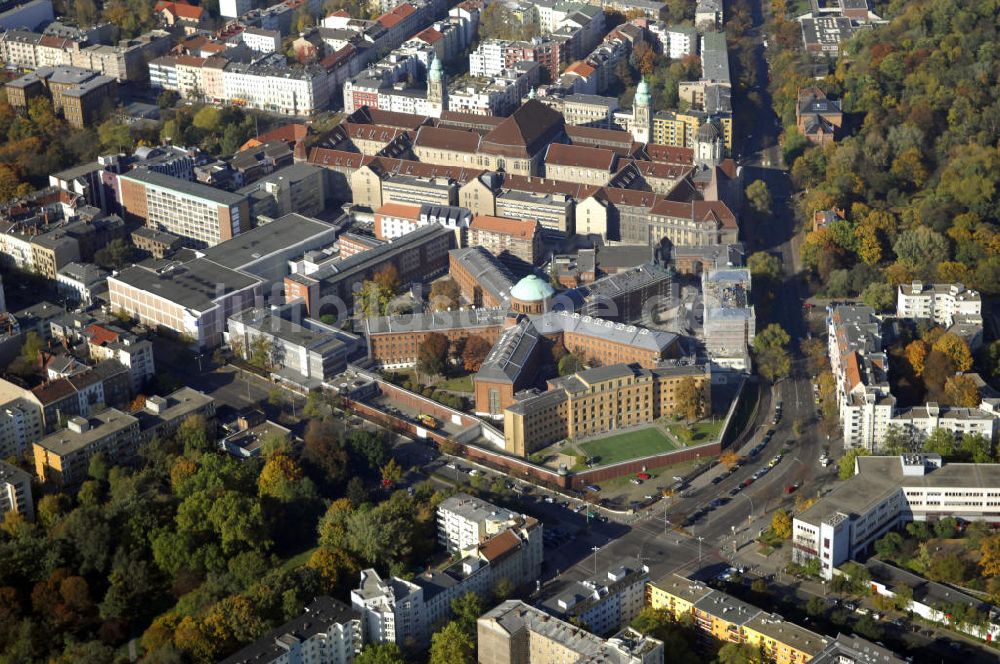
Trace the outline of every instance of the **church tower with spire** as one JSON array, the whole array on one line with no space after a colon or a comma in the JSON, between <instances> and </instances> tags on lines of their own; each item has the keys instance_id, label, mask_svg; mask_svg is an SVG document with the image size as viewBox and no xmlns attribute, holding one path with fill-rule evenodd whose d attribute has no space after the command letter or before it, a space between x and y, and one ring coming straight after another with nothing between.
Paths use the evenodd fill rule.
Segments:
<instances>
[{"instance_id":1,"label":"church tower with spire","mask_svg":"<svg viewBox=\"0 0 1000 664\"><path fill-rule=\"evenodd\" d=\"M447 85L440 59L436 57L431 62L428 75L427 92L427 114L432 117L440 118L443 111L447 109Z\"/></svg>"},{"instance_id":2,"label":"church tower with spire","mask_svg":"<svg viewBox=\"0 0 1000 664\"><path fill-rule=\"evenodd\" d=\"M634 96L633 109L633 115L630 128L635 141L643 143L649 143L652 139L651 131L652 127L651 112L651 95L649 91L648 85L643 77L638 85Z\"/></svg>"}]
</instances>

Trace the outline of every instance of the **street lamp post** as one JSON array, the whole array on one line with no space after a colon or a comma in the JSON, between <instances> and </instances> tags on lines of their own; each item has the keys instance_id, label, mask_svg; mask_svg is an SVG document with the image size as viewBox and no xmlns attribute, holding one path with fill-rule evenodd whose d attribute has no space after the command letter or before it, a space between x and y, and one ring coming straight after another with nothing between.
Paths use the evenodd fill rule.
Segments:
<instances>
[{"instance_id":1,"label":"street lamp post","mask_svg":"<svg viewBox=\"0 0 1000 664\"><path fill-rule=\"evenodd\" d=\"M598 563L597 554L601 548L598 546L592 546L592 550L594 554L594 572L595 576L598 573L597 564Z\"/></svg>"},{"instance_id":2,"label":"street lamp post","mask_svg":"<svg viewBox=\"0 0 1000 664\"><path fill-rule=\"evenodd\" d=\"M702 562L702 544L704 540L704 536L699 536L697 537L699 544L699 566Z\"/></svg>"}]
</instances>

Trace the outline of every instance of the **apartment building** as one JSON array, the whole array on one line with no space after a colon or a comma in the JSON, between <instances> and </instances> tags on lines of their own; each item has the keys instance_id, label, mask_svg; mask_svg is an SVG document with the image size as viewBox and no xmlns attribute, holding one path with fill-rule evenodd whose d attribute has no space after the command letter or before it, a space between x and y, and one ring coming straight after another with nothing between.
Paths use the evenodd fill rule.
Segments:
<instances>
[{"instance_id":1,"label":"apartment building","mask_svg":"<svg viewBox=\"0 0 1000 664\"><path fill-rule=\"evenodd\" d=\"M161 268L137 266L126 268L108 279L110 304L115 311L123 311L139 320L144 324L167 330L202 347L213 347L221 343L227 319L235 313L261 304L263 296L261 279L241 271L229 269L203 257L181 264L169 264Z\"/></svg>"},{"instance_id":2,"label":"apartment building","mask_svg":"<svg viewBox=\"0 0 1000 664\"><path fill-rule=\"evenodd\" d=\"M266 309L260 308L247 309L230 317L228 321L228 343L235 353L245 360L250 360L258 351L259 344L265 343L269 359L274 363L271 372L293 383L320 388L321 383L346 370L348 354L353 351L353 347L337 336L339 331L316 320L305 318L297 306L286 305L279 308Z\"/></svg>"},{"instance_id":3,"label":"apartment building","mask_svg":"<svg viewBox=\"0 0 1000 664\"><path fill-rule=\"evenodd\" d=\"M568 622L553 617L540 609L530 606L519 600L507 600L480 617L477 622L478 662L482 664L547 664L553 662L614 662L618 664L663 664L665 654L663 642L627 628L605 640Z\"/></svg>"},{"instance_id":4,"label":"apartment building","mask_svg":"<svg viewBox=\"0 0 1000 664\"><path fill-rule=\"evenodd\" d=\"M568 583L555 594L543 600L539 606L560 619L585 624L588 631L599 635L612 634L629 625L644 607L649 568L638 559L626 559L617 562L610 567L583 580Z\"/></svg>"},{"instance_id":5,"label":"apartment building","mask_svg":"<svg viewBox=\"0 0 1000 664\"><path fill-rule=\"evenodd\" d=\"M988 464L943 463L940 456L931 454L908 454L900 456L857 457L854 476L839 485L808 509L794 517L792 537L793 559L801 564L813 559L819 559L822 577L832 579L834 569L849 560L870 550L876 540L909 522L954 517L969 521L995 521L1000 513L1000 467Z\"/></svg>"},{"instance_id":6,"label":"apartment building","mask_svg":"<svg viewBox=\"0 0 1000 664\"><path fill-rule=\"evenodd\" d=\"M441 546L451 553L464 551L475 548L488 539L515 525L521 517L516 513L496 506L486 501L464 493L460 493L446 499L439 504L437 509L438 541Z\"/></svg>"},{"instance_id":7,"label":"apartment building","mask_svg":"<svg viewBox=\"0 0 1000 664\"><path fill-rule=\"evenodd\" d=\"M585 370L569 376L548 380L548 390L525 396L504 410L505 451L518 456L526 456L559 440L570 438L578 439L650 423L661 417L677 413L678 388L682 381L693 378L697 387L704 391L704 414L710 406L711 377L706 366L683 365L650 369L633 364L618 364Z\"/></svg>"},{"instance_id":8,"label":"apartment building","mask_svg":"<svg viewBox=\"0 0 1000 664\"><path fill-rule=\"evenodd\" d=\"M91 126L104 119L113 108L117 98L117 84L113 77L101 75L91 70L68 66L53 67L41 67L28 74L7 83L8 98L15 109L26 110L28 102L34 97L47 96L51 98L54 110L62 112L70 127L81 128Z\"/></svg>"},{"instance_id":9,"label":"apartment building","mask_svg":"<svg viewBox=\"0 0 1000 664\"><path fill-rule=\"evenodd\" d=\"M961 283L945 284L925 284L919 281L914 281L909 284L900 284L897 293L897 317L930 320L939 325L950 327L958 321L978 320L982 324L982 298L978 291L966 289Z\"/></svg>"},{"instance_id":10,"label":"apartment building","mask_svg":"<svg viewBox=\"0 0 1000 664\"><path fill-rule=\"evenodd\" d=\"M251 227L248 197L153 171L133 170L118 176L120 200L127 219L141 221L147 226L185 238L193 247L210 247L233 238Z\"/></svg>"},{"instance_id":11,"label":"apartment building","mask_svg":"<svg viewBox=\"0 0 1000 664\"><path fill-rule=\"evenodd\" d=\"M739 370L749 370L749 351L755 335L755 312L751 298L751 274L746 268L728 268L711 269L703 273L702 283L704 332L706 348L714 361L719 365Z\"/></svg>"},{"instance_id":12,"label":"apartment building","mask_svg":"<svg viewBox=\"0 0 1000 664\"><path fill-rule=\"evenodd\" d=\"M12 513L20 515L27 521L33 521L35 516L33 498L31 490L31 475L20 468L0 460L0 523L3 523L6 513Z\"/></svg>"},{"instance_id":13,"label":"apartment building","mask_svg":"<svg viewBox=\"0 0 1000 664\"><path fill-rule=\"evenodd\" d=\"M666 610L676 621L692 615L697 628L719 641L749 645L759 649L775 664L797 664L813 661L832 646L832 640L751 605L723 592L710 588L702 582L692 580L677 574L670 574L647 586L647 603L651 608Z\"/></svg>"},{"instance_id":14,"label":"apartment building","mask_svg":"<svg viewBox=\"0 0 1000 664\"><path fill-rule=\"evenodd\" d=\"M828 351L833 376L837 379L837 395L845 446L873 449L884 439L895 410L895 399L891 393L888 381L888 358L882 347L881 323L870 306L836 306L828 315Z\"/></svg>"},{"instance_id":15,"label":"apartment building","mask_svg":"<svg viewBox=\"0 0 1000 664\"><path fill-rule=\"evenodd\" d=\"M172 436L183 422L192 417L200 417L205 423L210 437L214 436L216 411L214 399L192 388L183 387L164 397L150 396L146 398L143 408L130 414L139 421L139 444L146 444L157 439L161 440Z\"/></svg>"},{"instance_id":16,"label":"apartment building","mask_svg":"<svg viewBox=\"0 0 1000 664\"><path fill-rule=\"evenodd\" d=\"M47 382L32 389L33 395L41 405L45 432L51 432L62 426L65 419L74 416L87 417L106 406L125 407L133 396L131 375L128 368L113 360L105 360L85 371Z\"/></svg>"},{"instance_id":17,"label":"apartment building","mask_svg":"<svg viewBox=\"0 0 1000 664\"><path fill-rule=\"evenodd\" d=\"M95 295L106 290L106 280L109 273L93 264L87 263L70 262L60 269L56 275L56 282L57 290L67 301L88 306L94 303Z\"/></svg>"},{"instance_id":18,"label":"apartment building","mask_svg":"<svg viewBox=\"0 0 1000 664\"><path fill-rule=\"evenodd\" d=\"M146 227L140 227L131 233L130 237L134 246L141 251L148 252L154 259L162 259L183 246L185 239L173 234Z\"/></svg>"},{"instance_id":19,"label":"apartment building","mask_svg":"<svg viewBox=\"0 0 1000 664\"><path fill-rule=\"evenodd\" d=\"M461 554L461 558L442 570L427 570L408 581L395 577L384 580L372 569L362 571L360 587L352 591L352 605L362 616L366 640L372 642L395 642L405 649L422 649L428 646L432 629L451 617L451 601L472 591L486 597L502 578L520 588L533 583L540 575L543 551L543 526L532 517L520 517L516 523Z\"/></svg>"},{"instance_id":20,"label":"apartment building","mask_svg":"<svg viewBox=\"0 0 1000 664\"><path fill-rule=\"evenodd\" d=\"M35 473L43 483L62 487L79 485L86 478L90 459L98 453L104 454L110 461L117 462L134 456L139 444L139 424L136 418L114 408L110 408L87 417L76 415L67 420L67 428L56 432L33 444Z\"/></svg>"},{"instance_id":21,"label":"apartment building","mask_svg":"<svg viewBox=\"0 0 1000 664\"><path fill-rule=\"evenodd\" d=\"M155 375L155 364L152 343L135 335L112 326L106 326L94 323L86 328L84 334L86 336L88 353L91 359L98 362L114 360L128 369L131 377L131 386L133 394L141 394L148 381Z\"/></svg>"},{"instance_id":22,"label":"apartment building","mask_svg":"<svg viewBox=\"0 0 1000 664\"><path fill-rule=\"evenodd\" d=\"M533 266L541 262L543 255L543 248L540 223L534 219L512 219L487 215L478 215L473 217L468 229L467 240L468 247L481 247L498 258L510 262L511 259Z\"/></svg>"},{"instance_id":23,"label":"apartment building","mask_svg":"<svg viewBox=\"0 0 1000 664\"><path fill-rule=\"evenodd\" d=\"M31 444L44 436L44 424L42 404L33 392L0 378L0 458L17 457L29 449Z\"/></svg>"},{"instance_id":24,"label":"apartment building","mask_svg":"<svg viewBox=\"0 0 1000 664\"><path fill-rule=\"evenodd\" d=\"M263 635L252 644L221 661L221 664L284 664L288 662L309 662L313 664L351 664L361 651L364 642L360 615L346 604L328 596L320 596L311 601L305 608L303 614Z\"/></svg>"}]
</instances>

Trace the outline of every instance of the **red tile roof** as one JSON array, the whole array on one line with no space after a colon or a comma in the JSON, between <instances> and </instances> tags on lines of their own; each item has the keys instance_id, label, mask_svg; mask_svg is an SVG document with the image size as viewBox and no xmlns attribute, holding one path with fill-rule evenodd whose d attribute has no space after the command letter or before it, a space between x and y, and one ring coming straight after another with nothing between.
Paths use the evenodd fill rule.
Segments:
<instances>
[{"instance_id":1,"label":"red tile roof","mask_svg":"<svg viewBox=\"0 0 1000 664\"><path fill-rule=\"evenodd\" d=\"M200 21L204 13L203 7L193 6L183 2L172 2L164 0L159 0L156 5L154 11L158 13L164 11L168 11L179 18L196 21Z\"/></svg>"},{"instance_id":2,"label":"red tile roof","mask_svg":"<svg viewBox=\"0 0 1000 664\"><path fill-rule=\"evenodd\" d=\"M376 21L386 28L390 28L396 25L409 15L413 14L417 9L408 3L404 3L396 6L391 10L378 17Z\"/></svg>"},{"instance_id":3,"label":"red tile roof","mask_svg":"<svg viewBox=\"0 0 1000 664\"><path fill-rule=\"evenodd\" d=\"M108 343L113 343L117 341L119 337L118 333L97 324L92 324L86 328L86 332L90 335L90 343L98 346L102 346Z\"/></svg>"},{"instance_id":4,"label":"red tile roof","mask_svg":"<svg viewBox=\"0 0 1000 664\"><path fill-rule=\"evenodd\" d=\"M443 34L439 31L431 27L424 30L417 34L416 38L421 40L428 44L432 44L443 39Z\"/></svg>"},{"instance_id":5,"label":"red tile roof","mask_svg":"<svg viewBox=\"0 0 1000 664\"><path fill-rule=\"evenodd\" d=\"M690 148L684 148L650 143L645 146L645 151L650 160L660 162L693 165L694 161L694 151Z\"/></svg>"},{"instance_id":6,"label":"red tile roof","mask_svg":"<svg viewBox=\"0 0 1000 664\"><path fill-rule=\"evenodd\" d=\"M418 147L461 152L472 154L477 153L480 143L480 135L472 131L429 126L425 125L419 128L414 145Z\"/></svg>"},{"instance_id":7,"label":"red tile roof","mask_svg":"<svg viewBox=\"0 0 1000 664\"><path fill-rule=\"evenodd\" d=\"M510 235L522 239L531 239L539 232L540 226L538 220L525 219L521 220L510 218L485 215L478 215L472 218L470 229Z\"/></svg>"},{"instance_id":8,"label":"red tile roof","mask_svg":"<svg viewBox=\"0 0 1000 664\"><path fill-rule=\"evenodd\" d=\"M331 149L327 148L312 148L308 157L308 163L319 166L342 167L356 169L362 166L364 155L357 153Z\"/></svg>"},{"instance_id":9,"label":"red tile roof","mask_svg":"<svg viewBox=\"0 0 1000 664\"><path fill-rule=\"evenodd\" d=\"M614 165L616 155L613 151L601 148L577 145L569 145L554 143L548 147L545 159L546 165L571 166L592 169L599 169L610 173Z\"/></svg>"},{"instance_id":10,"label":"red tile roof","mask_svg":"<svg viewBox=\"0 0 1000 664\"><path fill-rule=\"evenodd\" d=\"M480 548L480 552L485 559L492 564L505 557L510 554L521 546L521 540L515 535L513 531L508 529L491 538L482 544Z\"/></svg>"},{"instance_id":11,"label":"red tile roof","mask_svg":"<svg viewBox=\"0 0 1000 664\"><path fill-rule=\"evenodd\" d=\"M381 205L374 213L380 216L388 216L407 219L411 219L415 220L419 218L421 207L417 205L404 204L392 202Z\"/></svg>"},{"instance_id":12,"label":"red tile roof","mask_svg":"<svg viewBox=\"0 0 1000 664\"><path fill-rule=\"evenodd\" d=\"M582 61L579 61L572 64L566 68L564 73L570 73L585 77L590 77L595 73L596 69L587 63Z\"/></svg>"}]
</instances>

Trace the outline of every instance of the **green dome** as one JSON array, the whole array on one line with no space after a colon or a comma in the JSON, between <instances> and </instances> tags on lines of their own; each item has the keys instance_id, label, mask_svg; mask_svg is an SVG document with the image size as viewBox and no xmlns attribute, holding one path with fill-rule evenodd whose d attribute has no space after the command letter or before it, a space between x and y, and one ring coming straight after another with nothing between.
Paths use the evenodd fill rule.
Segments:
<instances>
[{"instance_id":1,"label":"green dome","mask_svg":"<svg viewBox=\"0 0 1000 664\"><path fill-rule=\"evenodd\" d=\"M534 275L529 275L520 280L510 291L511 298L524 302L536 302L543 301L551 297L555 292L554 288L546 281Z\"/></svg>"},{"instance_id":2,"label":"green dome","mask_svg":"<svg viewBox=\"0 0 1000 664\"><path fill-rule=\"evenodd\" d=\"M649 106L651 98L648 85L643 77L637 87L634 98L636 104Z\"/></svg>"}]
</instances>

